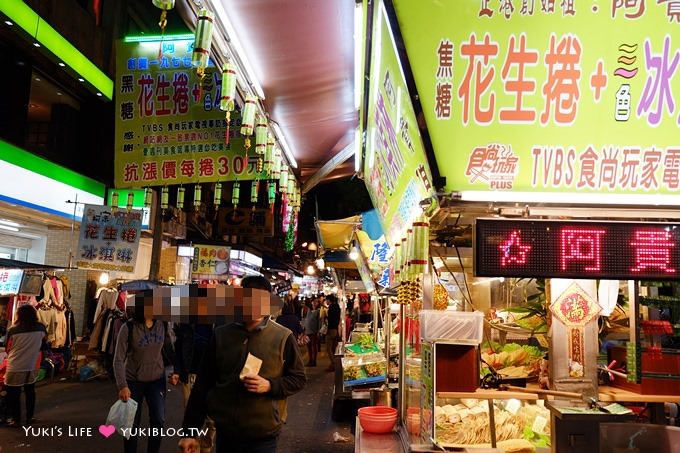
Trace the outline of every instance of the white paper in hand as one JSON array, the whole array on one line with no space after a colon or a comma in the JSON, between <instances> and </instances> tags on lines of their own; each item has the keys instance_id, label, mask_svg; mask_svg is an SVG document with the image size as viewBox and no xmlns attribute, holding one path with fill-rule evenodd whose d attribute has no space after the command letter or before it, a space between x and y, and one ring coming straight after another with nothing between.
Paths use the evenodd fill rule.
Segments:
<instances>
[{"instance_id":1,"label":"white paper in hand","mask_svg":"<svg viewBox=\"0 0 680 453\"><path fill-rule=\"evenodd\" d=\"M243 368L238 377L242 380L246 375L251 374L257 375L258 374L262 364L262 360L253 355L248 353L247 359Z\"/></svg>"}]
</instances>

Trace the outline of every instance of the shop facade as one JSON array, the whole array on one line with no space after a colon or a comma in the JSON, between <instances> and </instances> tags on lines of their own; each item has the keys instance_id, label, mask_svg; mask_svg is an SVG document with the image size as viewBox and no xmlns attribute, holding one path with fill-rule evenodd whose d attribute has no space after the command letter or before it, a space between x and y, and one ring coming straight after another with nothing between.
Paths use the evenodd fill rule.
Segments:
<instances>
[{"instance_id":1,"label":"shop facade","mask_svg":"<svg viewBox=\"0 0 680 453\"><path fill-rule=\"evenodd\" d=\"M617 446L598 423L629 421L624 415L567 421L560 403L537 404L541 386L623 405L632 410L642 401L654 408L646 414L651 422L664 424L663 402L676 403L675 391L663 392L670 383L651 382L662 375L672 382L680 373L675 363L674 328L677 318L672 282L677 258L674 216L678 203L673 173L677 110L666 102L656 83L672 88L678 82L654 62L665 61L666 50L677 36L672 27L656 27L675 16L665 7L644 8L639 3L588 8L569 2L514 7L508 2L466 2L450 6L433 2L421 5L394 0L367 6L372 44L366 81L364 179L390 241L392 269L400 288L410 287L401 308L402 319L411 319L411 329L401 331L400 417L403 451L418 445L503 447L502 440L527 440L535 447L567 452L570 435L587 439L583 450ZM502 369L506 376L538 379L534 395L481 390L479 368ZM539 354L532 365L498 359L496 345L549 353L549 363ZM603 380L602 367L612 366L612 350L601 349L602 341L622 342L615 360L628 363L621 378ZM421 243L416 233L419 227L429 227L425 256L403 249ZM424 171L408 165L424 141L430 153L422 161ZM413 138L412 103L427 125ZM548 421L543 427L520 425L513 416ZM467 423L482 413L486 433ZM425 190L414 195L414 182L420 175ZM592 32L595 25L606 31L607 40ZM403 208L412 195L416 198L412 210ZM640 384L649 382L646 392L627 383ZM400 176L409 175L410 185L400 185ZM479 351L494 367L478 361ZM602 335L602 325L612 328L611 335ZM520 35L508 23L522 24ZM514 322L528 317L536 324ZM542 319L531 311L543 309ZM391 218L395 210L404 220ZM631 305L621 309L623 298Z\"/></svg>"}]
</instances>

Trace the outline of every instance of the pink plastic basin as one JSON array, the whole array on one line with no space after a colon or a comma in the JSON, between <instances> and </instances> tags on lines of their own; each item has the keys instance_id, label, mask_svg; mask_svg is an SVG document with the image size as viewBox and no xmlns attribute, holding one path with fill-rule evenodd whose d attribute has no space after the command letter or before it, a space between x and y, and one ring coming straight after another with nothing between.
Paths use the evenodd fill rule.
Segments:
<instances>
[{"instance_id":1,"label":"pink plastic basin","mask_svg":"<svg viewBox=\"0 0 680 453\"><path fill-rule=\"evenodd\" d=\"M366 407L358 408L358 415L361 427L366 432L377 434L386 433L393 431L397 420L397 409L385 406L370 406Z\"/></svg>"}]
</instances>

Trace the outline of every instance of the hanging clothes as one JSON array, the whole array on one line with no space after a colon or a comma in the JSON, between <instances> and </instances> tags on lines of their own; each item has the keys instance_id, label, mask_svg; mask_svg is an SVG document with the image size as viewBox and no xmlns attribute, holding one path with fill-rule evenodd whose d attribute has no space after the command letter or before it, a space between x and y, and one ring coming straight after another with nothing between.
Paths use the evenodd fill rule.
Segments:
<instances>
[{"instance_id":1,"label":"hanging clothes","mask_svg":"<svg viewBox=\"0 0 680 453\"><path fill-rule=\"evenodd\" d=\"M103 287L98 290L98 294L96 296L98 300L97 307L95 311L94 319L95 325L103 312L109 309L115 308L118 295L118 291L113 288L109 288Z\"/></svg>"}]
</instances>

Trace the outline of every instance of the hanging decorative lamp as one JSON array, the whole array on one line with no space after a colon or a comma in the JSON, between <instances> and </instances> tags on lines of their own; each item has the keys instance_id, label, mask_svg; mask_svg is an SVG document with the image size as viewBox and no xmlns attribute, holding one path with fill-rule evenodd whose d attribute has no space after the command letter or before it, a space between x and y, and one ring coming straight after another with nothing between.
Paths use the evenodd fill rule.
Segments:
<instances>
[{"instance_id":1,"label":"hanging decorative lamp","mask_svg":"<svg viewBox=\"0 0 680 453\"><path fill-rule=\"evenodd\" d=\"M259 173L262 171L264 162L264 157L268 143L268 124L267 119L264 115L258 114L255 127L255 136L256 142L255 151L258 156L256 171Z\"/></svg>"},{"instance_id":2,"label":"hanging decorative lamp","mask_svg":"<svg viewBox=\"0 0 680 453\"><path fill-rule=\"evenodd\" d=\"M192 56L192 65L197 68L197 74L202 80L208 65L212 38L212 32L214 20L214 13L202 8L198 14Z\"/></svg>"},{"instance_id":3,"label":"hanging decorative lamp","mask_svg":"<svg viewBox=\"0 0 680 453\"><path fill-rule=\"evenodd\" d=\"M178 209L183 209L184 205L185 192L185 188L181 185L178 189L177 196L177 202L176 204Z\"/></svg>"},{"instance_id":4,"label":"hanging decorative lamp","mask_svg":"<svg viewBox=\"0 0 680 453\"><path fill-rule=\"evenodd\" d=\"M225 143L229 143L229 138L230 116L235 107L236 83L237 80L236 67L232 64L228 62L223 64L221 90L220 109L225 112L225 119L227 126L225 134Z\"/></svg>"},{"instance_id":5,"label":"hanging decorative lamp","mask_svg":"<svg viewBox=\"0 0 680 453\"><path fill-rule=\"evenodd\" d=\"M396 281L401 282L401 254L402 256L401 247L401 241L399 240L395 242L394 246L393 259L392 266L395 278Z\"/></svg>"},{"instance_id":6,"label":"hanging decorative lamp","mask_svg":"<svg viewBox=\"0 0 680 453\"><path fill-rule=\"evenodd\" d=\"M271 178L277 180L280 178L280 175L282 163L282 158L281 151L277 145L274 149L273 171L272 172Z\"/></svg>"},{"instance_id":7,"label":"hanging decorative lamp","mask_svg":"<svg viewBox=\"0 0 680 453\"><path fill-rule=\"evenodd\" d=\"M222 183L218 181L215 185L214 196L214 205L218 207L221 205L222 193Z\"/></svg>"},{"instance_id":8,"label":"hanging decorative lamp","mask_svg":"<svg viewBox=\"0 0 680 453\"><path fill-rule=\"evenodd\" d=\"M279 182L279 190L283 195L287 195L288 185L288 167L287 165L282 163L281 168Z\"/></svg>"},{"instance_id":9,"label":"hanging decorative lamp","mask_svg":"<svg viewBox=\"0 0 680 453\"><path fill-rule=\"evenodd\" d=\"M152 0L152 4L157 8L161 9L161 14L160 19L158 24L161 29L161 34L164 35L164 32L167 25L167 12L175 7L175 0Z\"/></svg>"},{"instance_id":10,"label":"hanging decorative lamp","mask_svg":"<svg viewBox=\"0 0 680 453\"><path fill-rule=\"evenodd\" d=\"M161 209L166 209L168 208L169 194L169 190L167 186L164 186L161 190Z\"/></svg>"},{"instance_id":11,"label":"hanging decorative lamp","mask_svg":"<svg viewBox=\"0 0 680 453\"><path fill-rule=\"evenodd\" d=\"M295 181L293 178L288 178L287 184L287 188L286 192L289 198L289 202L294 208L295 204L294 199L295 193L294 189Z\"/></svg>"},{"instance_id":12,"label":"hanging decorative lamp","mask_svg":"<svg viewBox=\"0 0 680 453\"><path fill-rule=\"evenodd\" d=\"M274 181L270 181L269 183L268 181L268 199L269 205L271 208L274 204L276 199L276 184Z\"/></svg>"},{"instance_id":13,"label":"hanging decorative lamp","mask_svg":"<svg viewBox=\"0 0 680 453\"><path fill-rule=\"evenodd\" d=\"M429 218L424 214L419 215L413 223L412 246L410 252L410 266L412 274L416 276L425 272L429 257Z\"/></svg>"},{"instance_id":14,"label":"hanging decorative lamp","mask_svg":"<svg viewBox=\"0 0 680 453\"><path fill-rule=\"evenodd\" d=\"M267 136L267 142L265 151L264 164L264 168L266 172L267 177L271 177L273 172L274 160L274 154L275 142L272 135L268 131Z\"/></svg>"},{"instance_id":15,"label":"hanging decorative lamp","mask_svg":"<svg viewBox=\"0 0 680 453\"><path fill-rule=\"evenodd\" d=\"M233 185L232 192L232 203L235 210L237 206L240 198L240 183L239 181L235 181Z\"/></svg>"},{"instance_id":16,"label":"hanging decorative lamp","mask_svg":"<svg viewBox=\"0 0 680 453\"><path fill-rule=\"evenodd\" d=\"M128 192L127 199L126 208L128 212L132 210L133 209L134 197L134 193L132 192Z\"/></svg>"},{"instance_id":17,"label":"hanging decorative lamp","mask_svg":"<svg viewBox=\"0 0 680 453\"><path fill-rule=\"evenodd\" d=\"M259 180L253 180L251 184L251 189L250 200L253 205L251 209L255 210L258 200L259 184Z\"/></svg>"},{"instance_id":18,"label":"hanging decorative lamp","mask_svg":"<svg viewBox=\"0 0 680 453\"><path fill-rule=\"evenodd\" d=\"M195 210L199 210L201 205L202 191L201 185L200 184L196 184L194 190L194 208Z\"/></svg>"},{"instance_id":19,"label":"hanging decorative lamp","mask_svg":"<svg viewBox=\"0 0 680 453\"><path fill-rule=\"evenodd\" d=\"M114 213L118 208L119 198L119 196L118 192L112 192L111 199L111 209Z\"/></svg>"},{"instance_id":20,"label":"hanging decorative lamp","mask_svg":"<svg viewBox=\"0 0 680 453\"><path fill-rule=\"evenodd\" d=\"M242 114L242 121L241 134L245 136L245 143L246 159L250 146L250 137L253 133L254 129L255 116L257 111L257 97L251 94L248 94L244 103Z\"/></svg>"},{"instance_id":21,"label":"hanging decorative lamp","mask_svg":"<svg viewBox=\"0 0 680 453\"><path fill-rule=\"evenodd\" d=\"M149 187L148 186L145 190L144 203L144 207L148 208L151 206L152 200L153 189Z\"/></svg>"}]
</instances>

